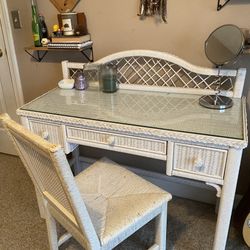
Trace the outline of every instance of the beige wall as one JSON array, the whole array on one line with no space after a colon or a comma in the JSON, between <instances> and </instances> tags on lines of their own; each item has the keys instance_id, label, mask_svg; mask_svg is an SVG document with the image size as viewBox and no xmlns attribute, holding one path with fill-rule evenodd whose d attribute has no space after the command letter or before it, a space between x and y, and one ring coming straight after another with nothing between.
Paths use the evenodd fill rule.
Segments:
<instances>
[{"instance_id":1,"label":"beige wall","mask_svg":"<svg viewBox=\"0 0 250 250\"><path fill-rule=\"evenodd\" d=\"M211 66L204 53L204 42L208 36L214 29L223 24L230 23L237 25L242 28L250 28L250 1L232 1L223 9L219 12L216 11L216 5L217 1L185 0L180 0L168 1L168 24L160 24L155 22L153 18L148 18L142 22L137 16L139 0L82 0L75 10L78 12L84 11L87 17L89 32L91 33L94 44L95 60L114 52L130 49L150 49L169 52L178 56L194 64L202 66ZM45 91L56 86L57 82L61 77L60 60L64 59L75 60L82 60L81 56L77 54L71 55L70 53L64 54L57 52L49 54L43 63L34 62L23 50L24 47L32 44L31 27L31 13L29 0L8 0L9 9L19 9L21 12L21 17L23 24L23 29L19 30L13 30L14 34L22 81L25 100L28 101L39 95ZM57 22L56 17L57 11L49 0L37 0L40 12L45 16L48 26L51 30L52 25ZM243 156L243 162L240 177L240 192L245 190L250 181L250 166L248 166L250 155L250 150ZM250 73L249 55L240 58L232 67L247 67ZM249 72L244 92L248 97L249 89Z\"/></svg>"}]
</instances>

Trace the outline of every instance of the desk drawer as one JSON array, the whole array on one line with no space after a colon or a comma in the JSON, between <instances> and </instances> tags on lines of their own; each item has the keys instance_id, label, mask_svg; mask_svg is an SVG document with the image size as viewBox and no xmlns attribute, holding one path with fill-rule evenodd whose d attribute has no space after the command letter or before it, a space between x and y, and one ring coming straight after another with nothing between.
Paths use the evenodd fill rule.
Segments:
<instances>
[{"instance_id":1,"label":"desk drawer","mask_svg":"<svg viewBox=\"0 0 250 250\"><path fill-rule=\"evenodd\" d=\"M35 120L29 120L29 125L32 132L51 142L56 144L60 144L63 148L64 145L64 141L63 136L62 126L58 124L52 124L39 121Z\"/></svg>"},{"instance_id":2,"label":"desk drawer","mask_svg":"<svg viewBox=\"0 0 250 250\"><path fill-rule=\"evenodd\" d=\"M226 163L227 155L227 150L211 148L204 147L184 144L175 143L174 147L173 170L173 175L175 175L194 179L206 181L214 181L217 183L223 183L224 173Z\"/></svg>"},{"instance_id":3,"label":"desk drawer","mask_svg":"<svg viewBox=\"0 0 250 250\"><path fill-rule=\"evenodd\" d=\"M66 132L67 130L67 137L70 141L76 143L77 141L84 142L81 144L97 147L121 152L130 153L138 155L148 156L161 159L166 159L166 152L167 144L165 141L161 141L148 139L137 137L133 137L122 135L103 132L92 130L83 129L79 129L74 127L67 127Z\"/></svg>"}]
</instances>

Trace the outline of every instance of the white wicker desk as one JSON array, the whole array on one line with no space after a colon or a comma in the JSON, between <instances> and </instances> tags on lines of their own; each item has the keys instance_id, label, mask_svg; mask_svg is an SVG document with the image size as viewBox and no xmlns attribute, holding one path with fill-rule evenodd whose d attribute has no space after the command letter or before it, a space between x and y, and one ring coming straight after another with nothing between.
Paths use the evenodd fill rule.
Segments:
<instances>
[{"instance_id":1,"label":"white wicker desk","mask_svg":"<svg viewBox=\"0 0 250 250\"><path fill-rule=\"evenodd\" d=\"M68 90L55 89L18 109L17 113L21 116L22 124L34 132L41 135L51 141L62 145L66 153L70 152L78 145L84 145L153 158L166 161L166 174L201 181L213 186L217 189L217 196L221 197L214 243L214 250L221 250L225 248L240 164L242 151L247 145L246 113L245 99L233 98L234 106L222 112L214 110L205 109L199 106L198 101L200 95L190 94L166 93L120 89L115 94L106 94L99 91L95 88L90 88L86 91Z\"/></svg>"}]
</instances>

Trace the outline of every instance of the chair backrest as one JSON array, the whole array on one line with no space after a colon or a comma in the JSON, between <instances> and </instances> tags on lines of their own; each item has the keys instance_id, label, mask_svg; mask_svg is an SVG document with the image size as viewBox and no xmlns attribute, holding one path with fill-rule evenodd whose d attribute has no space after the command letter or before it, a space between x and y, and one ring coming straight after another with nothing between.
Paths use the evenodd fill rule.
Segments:
<instances>
[{"instance_id":1,"label":"chair backrest","mask_svg":"<svg viewBox=\"0 0 250 250\"><path fill-rule=\"evenodd\" d=\"M82 233L86 241L86 248L91 249L100 244L95 231L84 202L77 187L69 165L65 155L62 149L59 145L52 144L45 140L39 136L32 133L14 121L6 114L2 114L0 117L3 127L5 128L12 139L20 157L30 176L34 184L44 196L45 200L54 208L69 219Z\"/></svg>"}]
</instances>

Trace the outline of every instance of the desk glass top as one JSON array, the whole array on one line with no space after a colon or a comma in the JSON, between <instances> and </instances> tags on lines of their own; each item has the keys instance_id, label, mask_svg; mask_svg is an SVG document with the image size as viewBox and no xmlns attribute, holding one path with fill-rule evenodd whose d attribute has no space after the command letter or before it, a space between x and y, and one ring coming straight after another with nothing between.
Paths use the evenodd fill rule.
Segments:
<instances>
[{"instance_id":1,"label":"desk glass top","mask_svg":"<svg viewBox=\"0 0 250 250\"><path fill-rule=\"evenodd\" d=\"M217 136L243 140L243 134L242 99L233 99L234 106L223 111L208 109L201 107L198 102L200 95L178 94L129 90L119 90L115 93L104 93L95 89L90 88L86 91L70 90L65 90L56 88L25 105L20 109L23 110L45 113L56 115L81 118L137 126L166 130Z\"/></svg>"}]
</instances>

